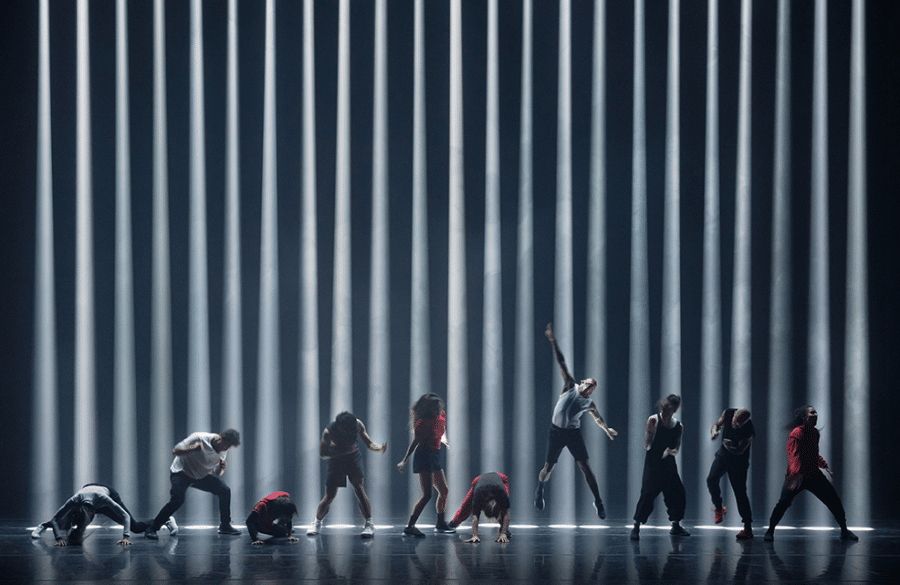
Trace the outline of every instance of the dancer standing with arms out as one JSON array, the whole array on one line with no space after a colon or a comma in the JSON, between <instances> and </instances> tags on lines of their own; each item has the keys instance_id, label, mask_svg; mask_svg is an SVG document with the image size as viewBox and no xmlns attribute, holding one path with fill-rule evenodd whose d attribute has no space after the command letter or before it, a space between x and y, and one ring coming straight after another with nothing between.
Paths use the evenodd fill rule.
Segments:
<instances>
[{"instance_id":1,"label":"dancer standing with arms out","mask_svg":"<svg viewBox=\"0 0 900 585\"><path fill-rule=\"evenodd\" d=\"M328 466L325 495L319 504L314 522L307 531L307 535L314 536L320 532L323 522L337 493L338 487L346 487L346 482L349 478L359 504L359 508L365 522L361 537L366 538L373 538L375 529L371 519L371 505L364 488L365 473L362 457L358 447L358 439L362 439L369 450L380 453L386 452L386 443L381 445L374 443L367 433L364 423L349 412L341 412L336 418L323 432L319 449L321 458L328 461Z\"/></svg>"},{"instance_id":2,"label":"dancer standing with arms out","mask_svg":"<svg viewBox=\"0 0 900 585\"><path fill-rule=\"evenodd\" d=\"M292 536L292 518L299 513L288 492L278 491L267 496L258 502L246 520L246 524L252 545L264 544L262 540L257 537L260 533L265 534L272 538L280 538L287 537L291 543L299 540Z\"/></svg>"},{"instance_id":3,"label":"dancer standing with arms out","mask_svg":"<svg viewBox=\"0 0 900 585\"><path fill-rule=\"evenodd\" d=\"M660 400L657 405L658 414L651 415L647 422L645 436L645 447L646 451L640 498L637 505L634 517L635 523L631 533L631 540L639 540L640 524L646 523L653 509L655 499L662 491L669 519L672 523L670 534L676 536L690 536L689 532L680 525L686 506L686 493L679 475L675 458L680 448L683 432L683 424L673 416L681 404L680 396L672 394Z\"/></svg>"},{"instance_id":4,"label":"dancer standing with arms out","mask_svg":"<svg viewBox=\"0 0 900 585\"><path fill-rule=\"evenodd\" d=\"M217 495L219 501L220 521L218 533L226 535L239 535L240 531L231 525L230 505L231 489L219 478L225 473L227 450L240 445L240 434L235 429L227 429L219 434L204 432L195 432L176 445L173 450L174 459L170 469L171 488L169 501L147 528L145 537L156 540L158 530L184 502L186 490L191 487Z\"/></svg>"},{"instance_id":5,"label":"dancer standing with arms out","mask_svg":"<svg viewBox=\"0 0 900 585\"><path fill-rule=\"evenodd\" d=\"M721 432L722 436L722 445L716 454L706 481L714 505L715 523L721 523L728 509L723 506L720 485L721 477L727 472L733 490L740 515L745 528L736 535L738 539L753 539L752 526L752 515L746 486L750 455L750 448L755 432L749 409L744 408L736 409L730 408L725 410L710 430L711 439L715 440Z\"/></svg>"},{"instance_id":6,"label":"dancer standing with arms out","mask_svg":"<svg viewBox=\"0 0 900 585\"><path fill-rule=\"evenodd\" d=\"M604 519L606 515L596 479L588 463L588 453L580 429L580 417L586 410L612 441L618 432L608 426L590 397L598 384L592 377L577 383L567 368L564 357L557 344L552 328L552 324L548 324L545 332L562 375L564 386L555 406L549 432L546 461L538 476L538 484L535 492L534 503L537 510L543 510L545 502L544 493L544 485L548 480L563 448L568 448L582 472L586 482L594 497L594 506L599 518Z\"/></svg>"},{"instance_id":7,"label":"dancer standing with arms out","mask_svg":"<svg viewBox=\"0 0 900 585\"><path fill-rule=\"evenodd\" d=\"M472 516L472 537L464 542L471 543L476 543L480 542L478 530L480 515L483 512L487 518L496 519L500 525L496 542L501 543L509 543L510 504L509 493L509 481L507 476L501 473L489 472L475 478L460 508L449 525L454 528Z\"/></svg>"},{"instance_id":8,"label":"dancer standing with arms out","mask_svg":"<svg viewBox=\"0 0 900 585\"><path fill-rule=\"evenodd\" d=\"M764 536L765 541L774 541L774 530L797 494L804 490L808 490L827 506L837 521L841 529L840 538L844 540L858 540L857 536L847 528L844 508L835 488L820 470L825 470L830 476L834 476L828 465L819 452L819 431L815 427L818 415L814 407L806 405L794 411L794 417L787 428L791 429L787 445L788 467L780 498L771 515L768 528Z\"/></svg>"},{"instance_id":9,"label":"dancer standing with arms out","mask_svg":"<svg viewBox=\"0 0 900 585\"><path fill-rule=\"evenodd\" d=\"M433 488L439 492L436 504L437 520L434 532L451 533L456 531L445 522L445 513L448 494L448 488L444 470L445 464L445 455L440 445L449 446L446 436L446 417L443 400L435 394L430 393L422 396L411 406L410 418L413 428L414 436L402 460L396 467L402 472L410 455L414 452L413 472L418 475L422 494L415 504L407 526L403 531L403 535L421 538L426 537L415 525L420 515L431 498Z\"/></svg>"}]
</instances>

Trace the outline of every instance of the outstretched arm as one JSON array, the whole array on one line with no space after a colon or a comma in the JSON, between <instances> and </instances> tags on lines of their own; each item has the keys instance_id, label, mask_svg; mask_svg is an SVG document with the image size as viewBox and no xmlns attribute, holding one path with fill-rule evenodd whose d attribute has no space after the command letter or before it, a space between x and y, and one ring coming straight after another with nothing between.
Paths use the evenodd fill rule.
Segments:
<instances>
[{"instance_id":1,"label":"outstretched arm","mask_svg":"<svg viewBox=\"0 0 900 585\"><path fill-rule=\"evenodd\" d=\"M386 443L379 445L372 440L369 436L366 431L365 425L358 419L359 436L370 450L377 452L384 453L386 450Z\"/></svg>"},{"instance_id":2,"label":"outstretched arm","mask_svg":"<svg viewBox=\"0 0 900 585\"><path fill-rule=\"evenodd\" d=\"M598 426L606 433L610 440L613 440L616 435L617 437L617 431L609 427L600 414L594 402L592 402L590 406L588 411L595 421Z\"/></svg>"},{"instance_id":3,"label":"outstretched arm","mask_svg":"<svg viewBox=\"0 0 900 585\"><path fill-rule=\"evenodd\" d=\"M550 342L553 353L561 372L564 383L563 393L567 391L576 385L576 381L567 368L564 357L557 344L552 328L552 323L547 325L545 332L545 334Z\"/></svg>"}]
</instances>

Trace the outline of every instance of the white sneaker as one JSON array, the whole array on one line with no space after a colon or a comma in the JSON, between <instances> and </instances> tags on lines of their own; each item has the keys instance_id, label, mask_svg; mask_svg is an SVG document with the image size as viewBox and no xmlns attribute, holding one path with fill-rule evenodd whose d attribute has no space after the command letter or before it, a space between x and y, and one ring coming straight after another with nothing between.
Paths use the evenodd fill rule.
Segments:
<instances>
[{"instance_id":1,"label":"white sneaker","mask_svg":"<svg viewBox=\"0 0 900 585\"><path fill-rule=\"evenodd\" d=\"M322 520L314 519L314 521L309 527L307 531L307 536L314 536L318 534L321 530L323 522Z\"/></svg>"},{"instance_id":2,"label":"white sneaker","mask_svg":"<svg viewBox=\"0 0 900 585\"><path fill-rule=\"evenodd\" d=\"M41 536L43 532L47 528L44 524L39 524L31 533L31 538L34 539L39 539Z\"/></svg>"},{"instance_id":3,"label":"white sneaker","mask_svg":"<svg viewBox=\"0 0 900 585\"><path fill-rule=\"evenodd\" d=\"M178 533L178 526L174 518L170 516L165 523L165 525L169 532L170 536L176 536Z\"/></svg>"},{"instance_id":4,"label":"white sneaker","mask_svg":"<svg viewBox=\"0 0 900 585\"><path fill-rule=\"evenodd\" d=\"M371 521L366 521L363 531L361 533L361 538L371 538L374 536L375 528Z\"/></svg>"}]
</instances>

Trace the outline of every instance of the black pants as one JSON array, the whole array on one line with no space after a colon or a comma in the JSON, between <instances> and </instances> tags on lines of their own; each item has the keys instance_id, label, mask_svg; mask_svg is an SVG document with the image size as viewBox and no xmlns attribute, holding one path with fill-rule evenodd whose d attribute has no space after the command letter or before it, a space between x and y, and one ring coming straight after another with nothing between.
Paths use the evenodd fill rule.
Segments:
<instances>
[{"instance_id":1,"label":"black pants","mask_svg":"<svg viewBox=\"0 0 900 585\"><path fill-rule=\"evenodd\" d=\"M217 495L219 501L220 523L224 525L230 525L231 521L230 508L231 490L218 476L208 475L198 480L192 479L182 472L170 474L171 487L170 492L170 500L162 509L151 524L151 529L157 531L166 521L169 517L183 505L186 490L191 487Z\"/></svg>"},{"instance_id":2,"label":"black pants","mask_svg":"<svg viewBox=\"0 0 900 585\"><path fill-rule=\"evenodd\" d=\"M720 487L720 479L727 472L734 494L739 513L744 524L751 524L752 520L751 508L747 492L747 477L749 465L749 458L738 458L723 457L717 453L711 466L706 480L713 504L717 508L722 507L722 499Z\"/></svg>"},{"instance_id":3,"label":"black pants","mask_svg":"<svg viewBox=\"0 0 900 585\"><path fill-rule=\"evenodd\" d=\"M840 499L833 485L821 472L817 472L812 475L803 478L799 486L794 490L788 490L789 478L785 479L780 497L770 517L768 530L773 530L782 518L785 512L791 505L794 497L802 491L807 490L815 496L828 507L842 529L846 526L845 512Z\"/></svg>"},{"instance_id":4,"label":"black pants","mask_svg":"<svg viewBox=\"0 0 900 585\"><path fill-rule=\"evenodd\" d=\"M680 478L674 458L668 458L653 466L645 464L644 468L640 498L635 511L634 520L640 523L645 523L653 510L655 498L662 492L670 521L674 522L683 520L686 506L686 493Z\"/></svg>"}]
</instances>

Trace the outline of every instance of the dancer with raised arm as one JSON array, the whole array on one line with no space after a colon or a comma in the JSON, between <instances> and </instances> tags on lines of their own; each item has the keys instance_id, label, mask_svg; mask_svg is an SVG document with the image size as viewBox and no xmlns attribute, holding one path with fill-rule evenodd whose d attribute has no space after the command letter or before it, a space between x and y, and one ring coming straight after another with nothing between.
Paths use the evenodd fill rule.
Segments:
<instances>
[{"instance_id":1,"label":"dancer with raised arm","mask_svg":"<svg viewBox=\"0 0 900 585\"><path fill-rule=\"evenodd\" d=\"M728 408L722 414L710 430L712 441L722 434L722 444L715 456L706 481L714 505L715 523L721 523L728 509L723 505L720 484L721 477L727 473L732 487L740 516L745 528L737 534L736 539L753 539L751 508L746 486L750 457L750 448L755 432L749 409L743 408Z\"/></svg>"}]
</instances>

